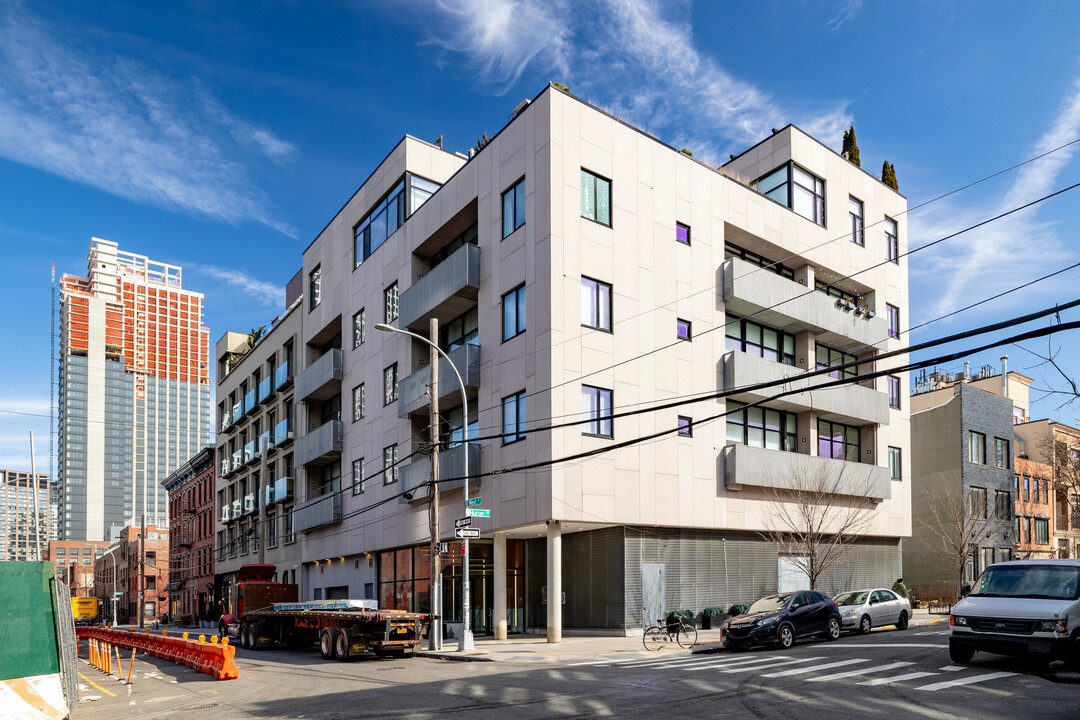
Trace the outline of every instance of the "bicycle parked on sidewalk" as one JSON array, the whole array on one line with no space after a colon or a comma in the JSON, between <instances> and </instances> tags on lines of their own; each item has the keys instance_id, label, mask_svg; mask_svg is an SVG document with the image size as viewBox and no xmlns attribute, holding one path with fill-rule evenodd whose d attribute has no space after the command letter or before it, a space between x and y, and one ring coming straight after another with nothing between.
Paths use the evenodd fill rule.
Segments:
<instances>
[{"instance_id":1,"label":"bicycle parked on sidewalk","mask_svg":"<svg viewBox=\"0 0 1080 720\"><path fill-rule=\"evenodd\" d=\"M697 630L694 625L689 623L681 616L674 616L670 622L662 618L657 620L658 625L651 625L645 628L643 636L644 647L650 651L660 650L666 643L675 642L682 648L690 648L697 642Z\"/></svg>"}]
</instances>

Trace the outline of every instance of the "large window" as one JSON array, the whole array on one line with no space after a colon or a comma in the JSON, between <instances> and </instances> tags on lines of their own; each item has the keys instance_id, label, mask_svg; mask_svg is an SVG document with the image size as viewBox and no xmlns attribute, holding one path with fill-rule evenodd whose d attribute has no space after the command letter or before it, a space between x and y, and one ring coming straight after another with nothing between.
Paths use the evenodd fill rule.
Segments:
<instances>
[{"instance_id":1,"label":"large window","mask_svg":"<svg viewBox=\"0 0 1080 720\"><path fill-rule=\"evenodd\" d=\"M985 442L985 434L973 431L969 431L969 463L982 465L986 464L986 458L985 453L986 449Z\"/></svg>"},{"instance_id":2,"label":"large window","mask_svg":"<svg viewBox=\"0 0 1080 720\"><path fill-rule=\"evenodd\" d=\"M790 334L764 326L750 320L729 316L726 323L726 350L743 352L770 360L793 366L795 365L795 337Z\"/></svg>"},{"instance_id":3,"label":"large window","mask_svg":"<svg viewBox=\"0 0 1080 720\"><path fill-rule=\"evenodd\" d=\"M364 492L364 457L353 461L352 466L352 494L357 495Z\"/></svg>"},{"instance_id":4,"label":"large window","mask_svg":"<svg viewBox=\"0 0 1080 720\"><path fill-rule=\"evenodd\" d=\"M900 312L898 307L886 303L886 309L888 325L888 337L893 338L899 338L900 332Z\"/></svg>"},{"instance_id":5,"label":"large window","mask_svg":"<svg viewBox=\"0 0 1080 720\"><path fill-rule=\"evenodd\" d=\"M321 266L318 266L309 273L309 309L313 309L321 303Z\"/></svg>"},{"instance_id":6,"label":"large window","mask_svg":"<svg viewBox=\"0 0 1080 720\"><path fill-rule=\"evenodd\" d=\"M612 332L612 285L583 276L581 280L581 324L586 327Z\"/></svg>"},{"instance_id":7,"label":"large window","mask_svg":"<svg viewBox=\"0 0 1080 720\"><path fill-rule=\"evenodd\" d=\"M523 390L510 396L503 398L502 402L503 420L503 445L525 439L526 401L525 391Z\"/></svg>"},{"instance_id":8,"label":"large window","mask_svg":"<svg viewBox=\"0 0 1080 720\"><path fill-rule=\"evenodd\" d=\"M857 362L858 358L853 355L816 343L816 370L823 370L836 368L828 373L829 377L840 379L850 379L857 377L857 366L843 367L842 366Z\"/></svg>"},{"instance_id":9,"label":"large window","mask_svg":"<svg viewBox=\"0 0 1080 720\"><path fill-rule=\"evenodd\" d=\"M856 295L842 290L834 286L819 280L815 280L815 290L822 292L829 296L841 299L853 305L858 305L858 299Z\"/></svg>"},{"instance_id":10,"label":"large window","mask_svg":"<svg viewBox=\"0 0 1080 720\"><path fill-rule=\"evenodd\" d=\"M393 363L392 365L384 369L384 406L395 402L398 398L398 363Z\"/></svg>"},{"instance_id":11,"label":"large window","mask_svg":"<svg viewBox=\"0 0 1080 720\"><path fill-rule=\"evenodd\" d=\"M995 519L1000 522L1006 522L1012 520L1012 495L1007 491L996 490L995 493Z\"/></svg>"},{"instance_id":12,"label":"large window","mask_svg":"<svg viewBox=\"0 0 1080 720\"><path fill-rule=\"evenodd\" d=\"M794 279L794 270L778 262L773 262L762 256L730 243L725 243L725 259L734 257L762 268L769 270L786 278L790 279Z\"/></svg>"},{"instance_id":13,"label":"large window","mask_svg":"<svg viewBox=\"0 0 1080 720\"><path fill-rule=\"evenodd\" d=\"M384 290L384 323L389 324L396 320L398 316L399 306L399 295L398 284L396 281Z\"/></svg>"},{"instance_id":14,"label":"large window","mask_svg":"<svg viewBox=\"0 0 1080 720\"><path fill-rule=\"evenodd\" d=\"M353 315L353 348L356 349L364 342L366 333L365 309L362 309Z\"/></svg>"},{"instance_id":15,"label":"large window","mask_svg":"<svg viewBox=\"0 0 1080 720\"><path fill-rule=\"evenodd\" d=\"M611 226L611 182L586 170L582 169L580 174L581 184L581 216L605 225Z\"/></svg>"},{"instance_id":16,"label":"large window","mask_svg":"<svg viewBox=\"0 0 1080 720\"><path fill-rule=\"evenodd\" d=\"M863 202L853 197L849 197L849 212L851 228L851 241L856 244L861 246L865 246L864 225L864 207Z\"/></svg>"},{"instance_id":17,"label":"large window","mask_svg":"<svg viewBox=\"0 0 1080 720\"><path fill-rule=\"evenodd\" d=\"M473 308L450 322L440 326L440 342L442 349L446 352L450 352L466 344L479 345L478 328L478 308Z\"/></svg>"},{"instance_id":18,"label":"large window","mask_svg":"<svg viewBox=\"0 0 1080 720\"><path fill-rule=\"evenodd\" d=\"M793 452L797 450L797 419L794 413L766 408L759 406L747 407L735 401L726 401L726 436L727 442L769 449Z\"/></svg>"},{"instance_id":19,"label":"large window","mask_svg":"<svg viewBox=\"0 0 1080 720\"><path fill-rule=\"evenodd\" d=\"M526 190L525 179L523 178L502 194L503 219L503 238L507 237L518 228L525 224L526 218Z\"/></svg>"},{"instance_id":20,"label":"large window","mask_svg":"<svg viewBox=\"0 0 1080 720\"><path fill-rule=\"evenodd\" d=\"M895 263L899 264L898 227L896 221L889 218L885 218L884 225L887 259Z\"/></svg>"},{"instance_id":21,"label":"large window","mask_svg":"<svg viewBox=\"0 0 1080 720\"><path fill-rule=\"evenodd\" d=\"M901 403L900 378L896 376L887 376L887 382L889 402L890 408L896 409L900 409Z\"/></svg>"},{"instance_id":22,"label":"large window","mask_svg":"<svg viewBox=\"0 0 1080 720\"><path fill-rule=\"evenodd\" d=\"M585 418L590 422L584 424L583 434L609 438L613 437L612 409L612 390L582 385L582 407Z\"/></svg>"},{"instance_id":23,"label":"large window","mask_svg":"<svg viewBox=\"0 0 1080 720\"><path fill-rule=\"evenodd\" d=\"M790 208L800 215L823 227L826 223L825 216L824 181L789 161L756 182L760 192L783 205Z\"/></svg>"},{"instance_id":24,"label":"large window","mask_svg":"<svg viewBox=\"0 0 1080 720\"><path fill-rule=\"evenodd\" d=\"M524 284L502 296L503 320L503 341L508 340L524 332L526 328L526 289Z\"/></svg>"},{"instance_id":25,"label":"large window","mask_svg":"<svg viewBox=\"0 0 1080 720\"><path fill-rule=\"evenodd\" d=\"M407 216L420 207L441 185L413 175L407 175L370 211L366 217L354 230L354 262L358 265L365 260L376 250L403 224Z\"/></svg>"},{"instance_id":26,"label":"large window","mask_svg":"<svg viewBox=\"0 0 1080 720\"><path fill-rule=\"evenodd\" d=\"M995 467L1002 469L1011 469L1010 444L1007 439L995 438Z\"/></svg>"},{"instance_id":27,"label":"large window","mask_svg":"<svg viewBox=\"0 0 1080 720\"><path fill-rule=\"evenodd\" d=\"M398 446L394 444L384 448L383 454L384 464L384 484L390 484L398 481Z\"/></svg>"},{"instance_id":28,"label":"large window","mask_svg":"<svg viewBox=\"0 0 1080 720\"><path fill-rule=\"evenodd\" d=\"M902 476L901 453L901 449L894 447L888 447L888 463L890 474L890 478L894 480L901 480Z\"/></svg>"},{"instance_id":29,"label":"large window","mask_svg":"<svg viewBox=\"0 0 1080 720\"><path fill-rule=\"evenodd\" d=\"M1041 544L1049 544L1049 523L1047 518L1034 518L1034 524L1033 528L1034 532L1034 542Z\"/></svg>"},{"instance_id":30,"label":"large window","mask_svg":"<svg viewBox=\"0 0 1080 720\"><path fill-rule=\"evenodd\" d=\"M818 419L818 455L821 457L846 460L850 462L859 462L860 452L860 432L858 427Z\"/></svg>"},{"instance_id":31,"label":"large window","mask_svg":"<svg viewBox=\"0 0 1080 720\"><path fill-rule=\"evenodd\" d=\"M987 519L988 515L987 508L987 492L986 488L973 486L969 490L969 499L971 516L975 519Z\"/></svg>"}]
</instances>

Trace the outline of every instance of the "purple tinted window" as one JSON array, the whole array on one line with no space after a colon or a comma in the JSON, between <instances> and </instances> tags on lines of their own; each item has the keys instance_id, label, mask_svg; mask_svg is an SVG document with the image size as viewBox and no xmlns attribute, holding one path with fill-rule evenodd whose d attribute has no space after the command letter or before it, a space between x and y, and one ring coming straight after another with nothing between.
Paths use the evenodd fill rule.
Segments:
<instances>
[{"instance_id":1,"label":"purple tinted window","mask_svg":"<svg viewBox=\"0 0 1080 720\"><path fill-rule=\"evenodd\" d=\"M678 318L677 323L677 337L681 340L691 340L691 325L690 321L686 321Z\"/></svg>"},{"instance_id":2,"label":"purple tinted window","mask_svg":"<svg viewBox=\"0 0 1080 720\"><path fill-rule=\"evenodd\" d=\"M676 223L676 241L689 245L690 243L690 227L681 223Z\"/></svg>"}]
</instances>

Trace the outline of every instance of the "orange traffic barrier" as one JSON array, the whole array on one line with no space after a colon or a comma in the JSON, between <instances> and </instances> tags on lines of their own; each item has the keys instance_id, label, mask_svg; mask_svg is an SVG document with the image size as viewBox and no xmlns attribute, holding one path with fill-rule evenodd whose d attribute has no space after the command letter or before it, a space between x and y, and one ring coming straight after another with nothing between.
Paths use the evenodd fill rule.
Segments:
<instances>
[{"instance_id":1,"label":"orange traffic barrier","mask_svg":"<svg viewBox=\"0 0 1080 720\"><path fill-rule=\"evenodd\" d=\"M168 636L166 632L159 636L149 634L104 628L77 627L77 638L88 638L88 645L93 664L111 673L111 652L116 648L118 674L121 674L118 648L130 648L133 652L128 674L129 681L136 651L180 663L204 673L212 675L217 679L232 679L238 677L238 670L235 663L235 648L228 644L228 638L223 638L220 644L203 642L202 636L197 640Z\"/></svg>"},{"instance_id":2,"label":"orange traffic barrier","mask_svg":"<svg viewBox=\"0 0 1080 720\"><path fill-rule=\"evenodd\" d=\"M126 684L130 684L131 674L132 673L136 650L133 648L130 662L126 680Z\"/></svg>"}]
</instances>

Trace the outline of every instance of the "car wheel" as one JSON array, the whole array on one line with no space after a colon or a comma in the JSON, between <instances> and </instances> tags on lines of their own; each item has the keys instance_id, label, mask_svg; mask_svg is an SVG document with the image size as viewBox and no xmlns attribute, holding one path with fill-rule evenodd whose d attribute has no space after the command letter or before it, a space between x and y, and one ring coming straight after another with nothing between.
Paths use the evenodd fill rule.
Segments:
<instances>
[{"instance_id":1,"label":"car wheel","mask_svg":"<svg viewBox=\"0 0 1080 720\"><path fill-rule=\"evenodd\" d=\"M858 632L864 635L870 633L872 628L872 624L870 616L864 614L860 621Z\"/></svg>"},{"instance_id":2,"label":"car wheel","mask_svg":"<svg viewBox=\"0 0 1080 720\"><path fill-rule=\"evenodd\" d=\"M908 629L909 620L908 615L906 611L902 611L898 620L896 624L897 629L902 631Z\"/></svg>"},{"instance_id":3,"label":"car wheel","mask_svg":"<svg viewBox=\"0 0 1080 720\"><path fill-rule=\"evenodd\" d=\"M975 650L971 647L950 643L949 651L950 659L954 662L964 664L969 663L973 658Z\"/></svg>"},{"instance_id":4,"label":"car wheel","mask_svg":"<svg viewBox=\"0 0 1080 720\"><path fill-rule=\"evenodd\" d=\"M840 637L841 627L840 619L835 616L829 618L826 631L826 639L831 641L836 640Z\"/></svg>"},{"instance_id":5,"label":"car wheel","mask_svg":"<svg viewBox=\"0 0 1080 720\"><path fill-rule=\"evenodd\" d=\"M785 649L788 649L792 647L795 641L795 636L793 628L791 625L786 624L781 626L778 632L778 641L780 646Z\"/></svg>"}]
</instances>

